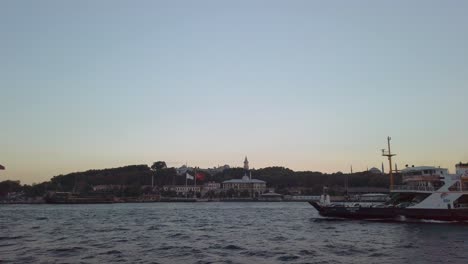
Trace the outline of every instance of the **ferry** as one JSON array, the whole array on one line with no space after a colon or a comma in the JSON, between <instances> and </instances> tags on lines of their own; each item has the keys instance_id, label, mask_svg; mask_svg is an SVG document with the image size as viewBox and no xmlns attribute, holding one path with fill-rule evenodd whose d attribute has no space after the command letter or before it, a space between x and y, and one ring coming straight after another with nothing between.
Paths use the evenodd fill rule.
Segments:
<instances>
[{"instance_id":1,"label":"ferry","mask_svg":"<svg viewBox=\"0 0 468 264\"><path fill-rule=\"evenodd\" d=\"M468 163L458 163L456 166L456 174L449 174L449 169L432 166L408 166L400 172L402 176L402 185L393 185L393 172L390 165L390 200L380 203L331 203L330 198L328 194L323 194L319 202L309 202L319 213L321 216L342 218L365 219L414 219L448 221L468 221ZM383 149L383 156L387 156L391 165L391 158L396 155L390 152L390 136L388 139L388 152Z\"/></svg>"}]
</instances>

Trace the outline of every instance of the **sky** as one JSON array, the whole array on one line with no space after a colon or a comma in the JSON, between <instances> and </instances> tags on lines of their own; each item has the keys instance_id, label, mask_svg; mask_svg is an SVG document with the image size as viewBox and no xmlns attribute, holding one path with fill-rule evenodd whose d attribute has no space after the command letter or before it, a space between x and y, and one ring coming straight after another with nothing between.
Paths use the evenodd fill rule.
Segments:
<instances>
[{"instance_id":1,"label":"sky","mask_svg":"<svg viewBox=\"0 0 468 264\"><path fill-rule=\"evenodd\" d=\"M11 179L30 184L45 181L56 175L78 171L166 161L168 165L177 167L186 163L190 166L209 167L226 164L240 166L247 155L252 167L283 166L296 170L309 170L326 172L349 171L351 164L356 172L389 163L380 154L388 136L392 136L392 150L398 154L394 160L401 168L405 164L442 166L454 171L454 163L468 162L468 1L449 1L298 1L251 0L229 1L162 1L52 1L2 0L0 5L0 163L7 168L0 172L0 180Z\"/></svg>"}]
</instances>

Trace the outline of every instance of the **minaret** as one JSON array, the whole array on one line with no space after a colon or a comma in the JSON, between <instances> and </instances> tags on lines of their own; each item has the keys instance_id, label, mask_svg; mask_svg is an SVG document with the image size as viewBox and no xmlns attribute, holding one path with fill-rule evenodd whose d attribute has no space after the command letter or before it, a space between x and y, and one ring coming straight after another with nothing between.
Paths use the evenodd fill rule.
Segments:
<instances>
[{"instance_id":1,"label":"minaret","mask_svg":"<svg viewBox=\"0 0 468 264\"><path fill-rule=\"evenodd\" d=\"M244 162L244 170L245 176L248 176L249 168L249 163L246 155Z\"/></svg>"},{"instance_id":2,"label":"minaret","mask_svg":"<svg viewBox=\"0 0 468 264\"><path fill-rule=\"evenodd\" d=\"M384 171L384 166L383 161L381 165L382 171L381 169L382 174L386 173Z\"/></svg>"}]
</instances>

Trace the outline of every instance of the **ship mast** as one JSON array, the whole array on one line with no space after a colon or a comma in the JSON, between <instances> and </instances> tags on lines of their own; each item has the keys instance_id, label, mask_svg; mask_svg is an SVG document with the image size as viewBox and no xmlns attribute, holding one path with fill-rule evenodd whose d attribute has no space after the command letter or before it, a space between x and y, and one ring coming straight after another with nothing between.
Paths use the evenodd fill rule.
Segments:
<instances>
[{"instance_id":1,"label":"ship mast","mask_svg":"<svg viewBox=\"0 0 468 264\"><path fill-rule=\"evenodd\" d=\"M392 157L396 155L396 154L391 153L391 147L390 145L391 137L387 137L388 145L388 151L387 151L384 149L382 149L382 156L384 156L388 157L389 163L389 167L390 185L390 190L393 190L394 182L392 164Z\"/></svg>"}]
</instances>

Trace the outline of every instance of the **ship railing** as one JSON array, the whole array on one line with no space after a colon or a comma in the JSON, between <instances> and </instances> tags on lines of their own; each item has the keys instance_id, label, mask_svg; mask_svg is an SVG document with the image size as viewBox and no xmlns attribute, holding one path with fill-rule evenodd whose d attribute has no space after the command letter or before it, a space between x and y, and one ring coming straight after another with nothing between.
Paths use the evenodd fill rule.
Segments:
<instances>
[{"instance_id":1,"label":"ship railing","mask_svg":"<svg viewBox=\"0 0 468 264\"><path fill-rule=\"evenodd\" d=\"M435 188L432 186L419 186L401 185L394 185L393 188L394 192L395 190L400 191L435 191Z\"/></svg>"}]
</instances>

